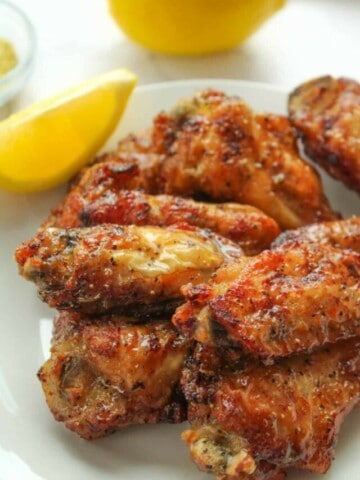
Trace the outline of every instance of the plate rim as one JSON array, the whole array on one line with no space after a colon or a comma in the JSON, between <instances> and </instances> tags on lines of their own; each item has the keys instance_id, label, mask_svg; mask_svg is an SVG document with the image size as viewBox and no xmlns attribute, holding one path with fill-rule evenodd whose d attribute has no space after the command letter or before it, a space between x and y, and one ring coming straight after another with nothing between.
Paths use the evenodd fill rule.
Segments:
<instances>
[{"instance_id":1,"label":"plate rim","mask_svg":"<svg viewBox=\"0 0 360 480\"><path fill-rule=\"evenodd\" d=\"M137 85L134 90L134 92L142 92L155 91L163 88L191 86L193 84L220 83L226 84L230 86L234 86L254 89L260 89L270 91L268 92L275 91L279 93L288 94L289 92L288 87L276 84L238 79L215 77L195 77L197 78L172 80L168 80Z\"/></svg>"}]
</instances>

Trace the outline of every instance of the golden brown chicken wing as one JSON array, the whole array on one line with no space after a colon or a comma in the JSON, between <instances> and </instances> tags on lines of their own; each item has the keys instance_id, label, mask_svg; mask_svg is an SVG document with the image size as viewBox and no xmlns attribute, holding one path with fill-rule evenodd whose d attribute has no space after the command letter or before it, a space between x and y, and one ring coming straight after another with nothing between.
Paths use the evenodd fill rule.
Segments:
<instances>
[{"instance_id":1,"label":"golden brown chicken wing","mask_svg":"<svg viewBox=\"0 0 360 480\"><path fill-rule=\"evenodd\" d=\"M254 115L248 106L237 97L231 97L214 90L207 90L200 93L187 102L181 102L170 115L161 114L162 130L166 132L167 138L172 130L171 143L164 138L164 144L169 146L160 167L160 181L158 190L173 194L199 196L203 195L218 201L233 201L256 206L272 217L284 228L292 228L322 220L330 220L336 217L330 208L323 192L320 180L314 169L300 158L297 151L294 131L285 117L273 115ZM163 124L167 122L168 126L165 130ZM155 121L154 130L158 127Z\"/></svg>"},{"instance_id":2,"label":"golden brown chicken wing","mask_svg":"<svg viewBox=\"0 0 360 480\"><path fill-rule=\"evenodd\" d=\"M277 224L274 220L255 208L250 206L229 203L221 204L211 204L198 202L188 199L166 195L148 195L140 191L133 191L118 189L106 190L99 193L95 190L81 194L77 185L66 197L60 209L50 217L46 225L61 228L87 227L107 223L112 223L122 225L148 225L167 226L186 223L202 228L207 228L239 244L247 255L253 255L269 247L271 243L280 232Z\"/></svg>"},{"instance_id":3,"label":"golden brown chicken wing","mask_svg":"<svg viewBox=\"0 0 360 480\"><path fill-rule=\"evenodd\" d=\"M276 361L273 365L265 366L259 361L247 358L239 351L233 350L225 351L212 347L198 344L193 354L187 361L182 377L182 385L188 404L188 416L192 426L192 430L184 432L183 437L190 446L192 457L201 469L213 472L221 479L251 480L277 480L285 477L283 470L292 467L323 473L330 467L339 430L344 418L360 400L360 339L356 338L324 347L312 353L305 353Z\"/></svg>"},{"instance_id":4,"label":"golden brown chicken wing","mask_svg":"<svg viewBox=\"0 0 360 480\"><path fill-rule=\"evenodd\" d=\"M205 342L211 340L211 323L216 322L224 328L232 341L237 343L247 352L265 359L286 356L292 353L310 349L328 343L333 343L339 340L360 335L360 254L349 250L340 250L328 245L306 244L300 246L295 244L289 249L282 248L263 252L256 257L240 259L232 264L220 268L213 276L209 285L189 286L182 288L188 302L178 308L173 318L175 325L183 332Z\"/></svg>"},{"instance_id":5,"label":"golden brown chicken wing","mask_svg":"<svg viewBox=\"0 0 360 480\"><path fill-rule=\"evenodd\" d=\"M137 136L131 135L122 140L115 151L102 155L91 165L83 168L71 183L69 192L62 202L53 209L48 219L43 223L42 228L53 226L68 228L78 226L81 221L78 217L86 206L93 204L101 198L113 199L123 190L145 189L149 191L153 190L152 184L157 178L160 165L160 157L156 154L151 153L150 146L154 149L148 138L148 134L140 134Z\"/></svg>"},{"instance_id":6,"label":"golden brown chicken wing","mask_svg":"<svg viewBox=\"0 0 360 480\"><path fill-rule=\"evenodd\" d=\"M94 160L92 165L84 167L75 178L71 185L79 185L80 189L89 192L94 189L99 193L103 188L115 190L119 188L126 188L130 189L141 188L149 192L155 189L158 171L161 163L163 150L157 145L152 130L140 132L137 135L131 134L122 139L115 150L104 154Z\"/></svg>"},{"instance_id":7,"label":"golden brown chicken wing","mask_svg":"<svg viewBox=\"0 0 360 480\"><path fill-rule=\"evenodd\" d=\"M93 200L105 196L116 195L118 191L128 188L136 188L138 182L139 168L136 163L122 163L119 161L114 161L110 160L95 164L89 167L84 168L80 174L78 179L75 179L69 192L65 197L56 207L51 210L51 213L41 226L41 228L56 227L65 228L76 227L81 220L78 217L84 206L86 198L86 204L91 204ZM108 154L109 158L113 154Z\"/></svg>"},{"instance_id":8,"label":"golden brown chicken wing","mask_svg":"<svg viewBox=\"0 0 360 480\"><path fill-rule=\"evenodd\" d=\"M56 420L64 422L67 427L86 439L98 438L128 425L145 423L170 422L182 422L186 415L186 407L182 396L177 386L185 357L189 349L189 342L180 337L167 319L144 324L129 324L127 318L112 316L90 319L71 312L62 312L55 322L55 329L50 358L40 370L38 376L41 381L48 405Z\"/></svg>"},{"instance_id":9,"label":"golden brown chicken wing","mask_svg":"<svg viewBox=\"0 0 360 480\"><path fill-rule=\"evenodd\" d=\"M315 161L319 163L330 175L343 182L349 187L360 193L360 83L346 78L333 79L330 75L306 82L295 89L291 94L289 100L289 110L290 120L296 128L303 141L306 153Z\"/></svg>"},{"instance_id":10,"label":"golden brown chicken wing","mask_svg":"<svg viewBox=\"0 0 360 480\"><path fill-rule=\"evenodd\" d=\"M40 297L51 306L60 309L72 309L90 313L99 313L111 311L126 312L134 309L139 313L159 311L163 312L166 307L173 309L175 303L181 301L180 287L190 281L194 283L204 282L224 261L239 257L242 249L231 242L207 231L195 230L165 229L158 227L147 227L102 225L88 228L72 229L62 229L50 228L40 231L37 236L20 246L15 255L21 273L26 279L34 281L38 285Z\"/></svg>"},{"instance_id":11,"label":"golden brown chicken wing","mask_svg":"<svg viewBox=\"0 0 360 480\"><path fill-rule=\"evenodd\" d=\"M154 119L152 130L145 134L133 135L123 140L116 151L103 156L92 166L84 169L77 182L77 188L73 193L73 205L76 199L98 197L108 191L116 192L120 189L142 189L148 193L166 193L253 205L271 216L284 228L293 228L318 221L336 219L336 215L332 212L324 195L320 179L314 169L299 157L293 128L285 117L274 115L254 115L250 108L237 97L231 97L214 90L205 90L189 100L181 101L170 114L163 112ZM62 213L63 205L54 210L54 216L66 215L66 210Z\"/></svg>"},{"instance_id":12,"label":"golden brown chicken wing","mask_svg":"<svg viewBox=\"0 0 360 480\"><path fill-rule=\"evenodd\" d=\"M327 244L333 245L334 247L341 248L350 249L360 253L360 217L350 217L349 219L331 222L325 222L304 227L294 230L285 231L272 243L272 248L282 247L290 249L292 244L311 243L315 243L321 246Z\"/></svg>"}]
</instances>

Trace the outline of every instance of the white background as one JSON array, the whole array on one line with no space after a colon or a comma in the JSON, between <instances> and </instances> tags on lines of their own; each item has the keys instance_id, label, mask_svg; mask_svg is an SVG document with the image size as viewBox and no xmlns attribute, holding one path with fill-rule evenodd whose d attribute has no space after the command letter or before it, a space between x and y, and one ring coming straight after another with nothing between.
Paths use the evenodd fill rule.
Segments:
<instances>
[{"instance_id":1,"label":"white background","mask_svg":"<svg viewBox=\"0 0 360 480\"><path fill-rule=\"evenodd\" d=\"M186 58L166 57L148 52L125 38L109 16L106 0L11 0L27 12L35 26L38 36L38 51L34 73L28 85L11 108L18 108L98 73L122 66L133 69L138 75L140 84L176 79L208 77L242 79L265 82L291 87L308 78L328 73L353 77L360 80L360 0L289 0L287 6L268 22L243 45L230 52L199 58Z\"/></svg>"}]
</instances>

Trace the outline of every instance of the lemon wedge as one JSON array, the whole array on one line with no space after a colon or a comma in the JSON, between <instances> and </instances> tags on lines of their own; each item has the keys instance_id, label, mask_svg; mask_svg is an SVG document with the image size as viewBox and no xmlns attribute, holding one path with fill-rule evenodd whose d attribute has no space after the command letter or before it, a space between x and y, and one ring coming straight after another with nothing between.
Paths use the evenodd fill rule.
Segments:
<instances>
[{"instance_id":1,"label":"lemon wedge","mask_svg":"<svg viewBox=\"0 0 360 480\"><path fill-rule=\"evenodd\" d=\"M44 101L32 105L0 122L0 187L8 190L20 192L32 192L51 188L68 180L93 157L115 128L126 106L127 101L136 83L136 76L125 68L103 74Z\"/></svg>"}]
</instances>

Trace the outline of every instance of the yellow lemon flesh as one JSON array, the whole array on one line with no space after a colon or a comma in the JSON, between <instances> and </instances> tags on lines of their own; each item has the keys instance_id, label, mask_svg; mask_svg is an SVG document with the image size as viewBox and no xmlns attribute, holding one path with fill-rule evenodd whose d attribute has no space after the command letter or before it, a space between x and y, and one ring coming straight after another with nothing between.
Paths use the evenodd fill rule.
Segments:
<instances>
[{"instance_id":1,"label":"yellow lemon flesh","mask_svg":"<svg viewBox=\"0 0 360 480\"><path fill-rule=\"evenodd\" d=\"M283 6L286 0L108 0L111 14L125 33L136 42L152 50L166 54L193 55L204 54L229 49L240 43L258 28L266 19Z\"/></svg>"},{"instance_id":2,"label":"yellow lemon flesh","mask_svg":"<svg viewBox=\"0 0 360 480\"><path fill-rule=\"evenodd\" d=\"M35 104L11 116L0 123L0 187L9 190L21 192L30 192L43 190L57 185L68 180L85 164L91 159L115 128L125 108L128 99L136 83L136 75L125 69L120 69L99 76L49 99Z\"/></svg>"}]
</instances>

